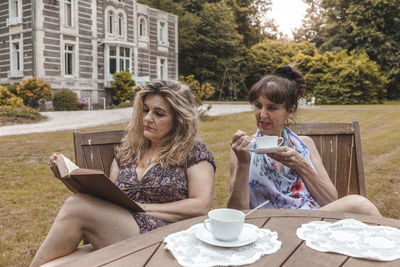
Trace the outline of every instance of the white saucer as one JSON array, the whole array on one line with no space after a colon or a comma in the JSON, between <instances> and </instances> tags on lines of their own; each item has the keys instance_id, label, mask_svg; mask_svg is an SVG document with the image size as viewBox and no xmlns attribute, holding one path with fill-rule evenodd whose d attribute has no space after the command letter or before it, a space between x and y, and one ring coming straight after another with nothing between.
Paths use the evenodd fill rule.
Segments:
<instances>
[{"instance_id":1,"label":"white saucer","mask_svg":"<svg viewBox=\"0 0 400 267\"><path fill-rule=\"evenodd\" d=\"M200 224L195 234L196 238L208 244L221 247L238 247L247 245L256 241L258 237L256 231L257 227L253 225L249 224L244 224L243 230L238 239L234 241L221 241L214 238L212 233L205 229L203 224Z\"/></svg>"},{"instance_id":2,"label":"white saucer","mask_svg":"<svg viewBox=\"0 0 400 267\"><path fill-rule=\"evenodd\" d=\"M285 150L285 147L270 147L268 148L263 148L251 149L248 151L254 152L258 154L262 154L271 153L280 152Z\"/></svg>"}]
</instances>

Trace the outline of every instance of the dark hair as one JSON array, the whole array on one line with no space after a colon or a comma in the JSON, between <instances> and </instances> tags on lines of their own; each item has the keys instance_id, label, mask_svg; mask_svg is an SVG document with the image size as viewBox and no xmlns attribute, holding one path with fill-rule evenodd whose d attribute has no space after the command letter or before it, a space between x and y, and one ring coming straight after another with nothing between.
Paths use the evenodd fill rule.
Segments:
<instances>
[{"instance_id":1,"label":"dark hair","mask_svg":"<svg viewBox=\"0 0 400 267\"><path fill-rule=\"evenodd\" d=\"M264 75L259 81L253 85L248 94L248 98L250 103L254 103L260 95L266 98L275 103L280 104L285 103L286 110L288 110L294 105L296 111L298 100L306 95L306 84L303 76L300 71L289 65L285 65L274 70L272 74Z\"/></svg>"}]
</instances>

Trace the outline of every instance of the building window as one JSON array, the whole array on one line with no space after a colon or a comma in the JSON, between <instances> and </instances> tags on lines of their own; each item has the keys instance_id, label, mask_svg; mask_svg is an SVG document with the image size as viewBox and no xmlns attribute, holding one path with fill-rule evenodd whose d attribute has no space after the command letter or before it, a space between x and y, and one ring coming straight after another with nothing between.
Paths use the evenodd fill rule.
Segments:
<instances>
[{"instance_id":1,"label":"building window","mask_svg":"<svg viewBox=\"0 0 400 267\"><path fill-rule=\"evenodd\" d=\"M22 60L21 62L22 57L22 53L19 41L11 44L11 55L10 61L11 65L10 68L11 72L11 76L20 76L22 69Z\"/></svg>"},{"instance_id":2,"label":"building window","mask_svg":"<svg viewBox=\"0 0 400 267\"><path fill-rule=\"evenodd\" d=\"M147 23L145 18L144 17L140 17L139 20L139 41L141 41L148 42L147 29Z\"/></svg>"},{"instance_id":3,"label":"building window","mask_svg":"<svg viewBox=\"0 0 400 267\"><path fill-rule=\"evenodd\" d=\"M116 73L117 71L117 47L115 46L110 46L109 51L109 73L112 74Z\"/></svg>"},{"instance_id":4,"label":"building window","mask_svg":"<svg viewBox=\"0 0 400 267\"><path fill-rule=\"evenodd\" d=\"M108 33L111 34L113 33L113 25L114 15L112 11L109 11L108 14Z\"/></svg>"},{"instance_id":5,"label":"building window","mask_svg":"<svg viewBox=\"0 0 400 267\"><path fill-rule=\"evenodd\" d=\"M74 46L69 44L66 44L64 50L64 59L65 63L64 74L68 76L73 76L74 74Z\"/></svg>"},{"instance_id":6,"label":"building window","mask_svg":"<svg viewBox=\"0 0 400 267\"><path fill-rule=\"evenodd\" d=\"M123 34L123 14L120 13L118 17L118 30L119 36L122 36Z\"/></svg>"},{"instance_id":7,"label":"building window","mask_svg":"<svg viewBox=\"0 0 400 267\"><path fill-rule=\"evenodd\" d=\"M22 8L21 4L22 4L21 0L9 0L9 18L6 19L6 24L7 26L21 24L22 22Z\"/></svg>"},{"instance_id":8,"label":"building window","mask_svg":"<svg viewBox=\"0 0 400 267\"><path fill-rule=\"evenodd\" d=\"M165 45L167 41L166 23L161 21L160 20L158 27L158 34L159 44L161 44Z\"/></svg>"},{"instance_id":9,"label":"building window","mask_svg":"<svg viewBox=\"0 0 400 267\"><path fill-rule=\"evenodd\" d=\"M64 0L64 6L63 4L64 11L63 9L64 22L64 26L73 26L72 22L73 20L73 0Z\"/></svg>"},{"instance_id":10,"label":"building window","mask_svg":"<svg viewBox=\"0 0 400 267\"><path fill-rule=\"evenodd\" d=\"M11 0L10 13L11 17L10 15L11 18L17 17L20 17L19 12L19 0Z\"/></svg>"},{"instance_id":11,"label":"building window","mask_svg":"<svg viewBox=\"0 0 400 267\"><path fill-rule=\"evenodd\" d=\"M165 58L158 58L158 69L157 73L158 79L164 80L168 78L168 74L167 61Z\"/></svg>"},{"instance_id":12,"label":"building window","mask_svg":"<svg viewBox=\"0 0 400 267\"><path fill-rule=\"evenodd\" d=\"M117 72L124 71L130 72L131 61L130 48L123 47L119 46L110 46L109 49L109 74L113 74Z\"/></svg>"}]
</instances>

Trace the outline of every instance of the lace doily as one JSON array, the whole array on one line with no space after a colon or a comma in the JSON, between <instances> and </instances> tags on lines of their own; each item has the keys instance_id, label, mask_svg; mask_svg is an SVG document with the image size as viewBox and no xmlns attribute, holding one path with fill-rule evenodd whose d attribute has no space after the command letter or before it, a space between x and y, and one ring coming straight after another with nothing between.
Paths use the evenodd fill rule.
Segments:
<instances>
[{"instance_id":1,"label":"lace doily","mask_svg":"<svg viewBox=\"0 0 400 267\"><path fill-rule=\"evenodd\" d=\"M384 261L390 261L400 259L400 230L396 228L384 226L371 226L353 219L344 219L336 222L315 221L303 225L297 229L297 236L301 239L306 241L306 245L313 249L323 252L333 252L347 255L352 257L361 258Z\"/></svg>"},{"instance_id":2,"label":"lace doily","mask_svg":"<svg viewBox=\"0 0 400 267\"><path fill-rule=\"evenodd\" d=\"M281 245L281 241L277 240L278 234L267 229L261 229L255 226L254 227L257 234L258 238L254 243L241 247L227 248L210 245L197 239L195 236L196 231L200 229L199 227L204 227L202 223L193 226L186 230L171 234L163 240L166 244L165 249L170 250L180 265L185 266L236 266L253 263L258 260L261 256L274 253L280 249Z\"/></svg>"}]
</instances>

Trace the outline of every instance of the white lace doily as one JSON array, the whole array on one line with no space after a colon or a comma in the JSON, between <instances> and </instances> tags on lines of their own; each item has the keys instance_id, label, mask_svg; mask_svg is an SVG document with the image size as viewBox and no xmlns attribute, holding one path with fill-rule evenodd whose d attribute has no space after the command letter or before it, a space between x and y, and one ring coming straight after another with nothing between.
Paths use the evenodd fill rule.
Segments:
<instances>
[{"instance_id":1,"label":"white lace doily","mask_svg":"<svg viewBox=\"0 0 400 267\"><path fill-rule=\"evenodd\" d=\"M281 245L281 241L277 240L278 234L267 229L261 229L255 226L254 227L257 234L258 238L254 243L241 247L227 248L210 245L201 241L194 236L199 227L204 227L202 223L193 226L186 230L171 234L163 240L166 244L165 249L170 250L180 265L185 266L236 266L253 263L258 260L261 256L274 253L280 249Z\"/></svg>"},{"instance_id":2,"label":"white lace doily","mask_svg":"<svg viewBox=\"0 0 400 267\"><path fill-rule=\"evenodd\" d=\"M323 252L334 252L347 255L353 257L361 258L384 261L390 261L400 259L400 230L396 228L384 226L371 226L353 219L344 219L336 222L315 221L303 225L297 229L297 236L301 239L306 241L306 245L313 249Z\"/></svg>"}]
</instances>

